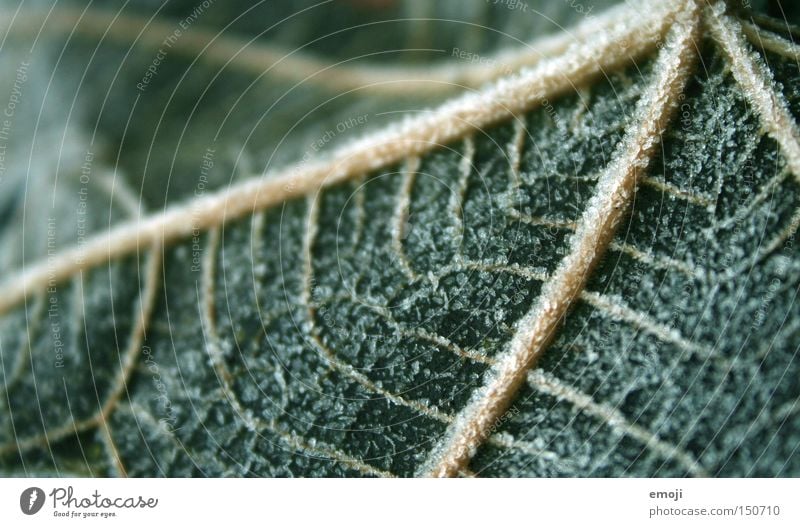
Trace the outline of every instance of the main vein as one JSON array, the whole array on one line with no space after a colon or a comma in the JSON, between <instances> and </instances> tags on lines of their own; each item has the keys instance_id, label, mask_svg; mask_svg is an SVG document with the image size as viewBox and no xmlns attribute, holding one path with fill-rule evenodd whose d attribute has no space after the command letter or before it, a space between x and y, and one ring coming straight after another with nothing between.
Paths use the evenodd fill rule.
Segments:
<instances>
[{"instance_id":1,"label":"main vein","mask_svg":"<svg viewBox=\"0 0 800 527\"><path fill-rule=\"evenodd\" d=\"M609 245L620 221L627 210L635 191L637 178L646 167L653 155L691 72L697 53L695 46L699 17L698 7L692 2L680 2L682 10L657 61L653 82L638 104L635 122L619 147L615 156L601 176L595 193L582 216L577 230L572 238L570 252L561 263L550 281L546 283L537 302L521 320L507 350L487 376L484 386L478 390L447 432L442 442L432 452L422 471L426 475L445 477L456 476L467 466L478 446L488 438L492 429L505 412L537 359L543 354L563 319L584 288L588 276Z\"/></svg>"},{"instance_id":2,"label":"main vein","mask_svg":"<svg viewBox=\"0 0 800 527\"><path fill-rule=\"evenodd\" d=\"M6 312L31 294L76 273L156 243L169 243L222 224L226 221L246 216L288 200L424 153L463 137L476 129L481 129L533 108L542 101L568 92L608 70L623 66L652 50L672 23L678 3L668 2L659 7L655 6L635 24L621 24L595 38L591 44L585 43L570 48L562 55L542 62L535 67L499 81L483 90L458 97L434 110L421 113L339 150L327 160L297 165L278 174L256 177L156 214L121 225L87 240L83 245L65 250L33 265L10 277L0 288L0 315Z\"/></svg>"}]
</instances>

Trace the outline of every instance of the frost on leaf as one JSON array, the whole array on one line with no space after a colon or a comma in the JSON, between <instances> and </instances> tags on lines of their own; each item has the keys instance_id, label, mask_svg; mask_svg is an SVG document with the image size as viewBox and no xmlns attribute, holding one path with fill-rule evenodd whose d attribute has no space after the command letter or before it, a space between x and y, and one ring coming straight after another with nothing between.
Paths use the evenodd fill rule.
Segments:
<instances>
[{"instance_id":1,"label":"frost on leaf","mask_svg":"<svg viewBox=\"0 0 800 527\"><path fill-rule=\"evenodd\" d=\"M323 31L346 23L336 7L320 7L268 37L249 20L236 21L222 43L258 46L226 63L231 47L209 45L208 18L139 96L128 93L152 59L147 37L125 62L124 30L105 41L86 26L72 39L56 17L27 74L29 108L20 105L8 176L1 181L0 223L7 280L0 304L0 473L14 475L245 476L409 476L430 473L444 446L459 450L450 475L509 476L766 476L799 474L798 368L800 260L794 238L800 222L800 188L790 160L798 138L769 126L769 114L797 121L800 81L791 33L758 21L739 29L738 11L724 16L741 38L729 41L713 22L725 6L704 10L692 1L644 1L639 25L623 5L587 21L565 13L561 21L577 24L573 46L551 33L534 42L551 57L535 55L513 38L537 30L517 15L475 0L473 15L511 35L505 39L456 24L452 43L424 24L408 30L387 22L381 38ZM387 49L399 37L419 51L455 43L514 71L450 64L447 74L466 88L422 89L444 79L423 66L441 57L391 57L380 66L356 59L346 83L368 82L338 95L326 77L292 78L300 72ZM492 396L492 375L523 335L544 344L534 366L518 362L507 408L477 428L469 442L448 441L470 416L470 402ZM56 105L40 88L47 45L59 48L69 39L63 61L53 66L60 88L76 98L74 119L53 111L60 135L36 137L22 126L27 116ZM589 262L570 295L551 295L567 261ZM524 333L532 305L555 316L552 335ZM420 76L407 90L367 89L374 79L389 87L399 73ZM87 240L93 259L84 265L70 259ZM302 48L272 71L276 49ZM74 64L81 64L95 96L83 92ZM736 63L731 44L747 45L749 62ZM443 2L418 18L450 17ZM627 171L632 186L613 191L616 176ZM232 7L214 4L219 20L232 20ZM26 177L52 193L25 192ZM585 218L611 219L599 234ZM57 279L48 277L48 258L62 266ZM76 232L82 195L88 223ZM26 168L28 140L40 165ZM14 72L21 62L8 54L1 65ZM381 14L352 12L364 24ZM121 19L134 30L141 12ZM103 73L123 63L118 81ZM98 63L81 61L97 45ZM118 114L99 107L105 96ZM758 101L755 85L771 96ZM265 188L280 194L257 198Z\"/></svg>"}]
</instances>

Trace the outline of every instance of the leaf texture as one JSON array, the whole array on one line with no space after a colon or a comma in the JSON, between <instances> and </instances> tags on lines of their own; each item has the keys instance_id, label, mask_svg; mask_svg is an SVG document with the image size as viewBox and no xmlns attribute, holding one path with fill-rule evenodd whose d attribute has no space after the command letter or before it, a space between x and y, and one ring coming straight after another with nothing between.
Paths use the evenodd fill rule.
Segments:
<instances>
[{"instance_id":1,"label":"leaf texture","mask_svg":"<svg viewBox=\"0 0 800 527\"><path fill-rule=\"evenodd\" d=\"M185 51L142 92L130 94L153 54L145 45L121 48L128 36L104 40L94 24L80 38L62 30L82 27L71 10L47 36L62 53L51 70L81 118L56 112L48 92L36 93L49 74L39 54L28 71L27 112L55 119L53 139L17 128L13 153L18 175L0 181L10 194L2 203L5 282L0 288L0 470L9 475L250 476L796 476L800 471L798 411L800 258L794 238L800 221L799 67L793 29L722 3L645 1L627 8L653 12L637 22L623 5L587 21L568 6L550 13L581 35L572 46L551 45L552 57L525 54L521 36L544 31L505 7L465 2L494 32L459 23L447 38L435 30L452 7L426 7L439 22L390 22L396 14L326 5L299 16L301 32L284 27L255 41L256 50L298 48L318 65L387 51L407 28L416 48L459 45L523 68L477 89L466 80L498 74L457 64L448 90L429 90L435 52L396 54L382 69L362 60L354 72L381 79L396 69L419 77L406 93L333 86L265 73L257 83L241 56L219 65ZM259 35L262 25L216 5L224 35ZM85 97L85 79L116 109L113 113ZM288 2L268 15L278 20L304 7ZM361 33L335 30L355 18L368 28ZM195 27L187 33L212 50L215 45ZM105 61L85 62L85 49L96 48ZM177 7L156 19L180 19L186 14ZM125 13L125 19L139 29L142 13ZM9 51L4 69L19 67L18 56ZM108 78L108 63L121 64L119 77ZM53 193L35 195L34 177ZM84 77L66 73L83 59ZM67 148L54 157L46 151L60 141ZM26 147L41 160L41 170L31 165ZM24 55L26 33L11 48ZM143 55L129 66L124 54Z\"/></svg>"}]
</instances>

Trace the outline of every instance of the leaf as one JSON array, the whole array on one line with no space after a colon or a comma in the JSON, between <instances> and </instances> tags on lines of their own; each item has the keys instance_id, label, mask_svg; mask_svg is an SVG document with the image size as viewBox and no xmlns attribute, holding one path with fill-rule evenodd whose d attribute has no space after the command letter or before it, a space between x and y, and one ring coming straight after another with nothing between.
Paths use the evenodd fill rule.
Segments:
<instances>
[{"instance_id":1,"label":"leaf","mask_svg":"<svg viewBox=\"0 0 800 527\"><path fill-rule=\"evenodd\" d=\"M256 476L613 476L798 475L798 370L800 259L793 239L800 222L799 68L793 29L747 13L682 1L636 3L576 22L573 45L553 34L532 53L522 44L494 52L499 36L479 37L465 25L452 33L385 22L395 14L331 5L297 18L298 28L248 42L227 29L219 42L198 20L168 57L184 70L163 67L143 92L132 91L170 22L187 13L159 14L133 52L125 45L143 31L142 15L60 10L47 34L65 50L51 69L79 115L50 110L45 52L32 55L25 84L30 113L54 116L55 140L18 128L8 157L23 167L0 183L10 190L2 211L7 280L0 286L1 470L9 475ZM320 78L354 84L354 91L291 74L396 45L392 31L336 32L342 12L437 43L488 39L470 53L493 53L494 67L454 64L444 72L406 63L334 66ZM474 2L496 25L531 30L508 6ZM262 30L249 17L215 7L243 36ZM363 78L403 86L402 90L357 88ZM9 60L16 70L27 48L24 31ZM23 154L28 141L44 169L34 170ZM439 91L425 88L447 79L469 86ZM53 187L51 193L32 192L34 178ZM86 47L108 57L86 62ZM304 47L282 58L278 48ZM37 28L38 12L22 18ZM122 65L111 80L107 64ZM96 22L81 30L80 15ZM60 140L72 155L57 155ZM131 68L126 54L142 55Z\"/></svg>"}]
</instances>

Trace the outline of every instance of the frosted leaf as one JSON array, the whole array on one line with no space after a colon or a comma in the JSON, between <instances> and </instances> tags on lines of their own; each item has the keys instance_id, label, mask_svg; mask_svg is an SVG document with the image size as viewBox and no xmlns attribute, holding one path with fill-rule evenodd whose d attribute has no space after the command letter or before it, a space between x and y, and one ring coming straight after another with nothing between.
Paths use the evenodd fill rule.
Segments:
<instances>
[{"instance_id":1,"label":"frosted leaf","mask_svg":"<svg viewBox=\"0 0 800 527\"><path fill-rule=\"evenodd\" d=\"M394 49L400 38L409 49L467 49L471 57L513 57L512 69L477 68L428 53L384 53L381 67L361 59L356 70L387 88L346 90L327 76L294 85L300 63L269 71L252 90L253 72L235 61L225 68L175 52L137 101L130 92L153 57L137 46L113 83L111 76L130 46L119 32L101 45L102 67L85 62L98 40L89 28L66 46L62 65L53 70L60 99L47 99L43 71L31 68L9 153L17 167L40 108L63 134L37 140L36 188L53 188L54 196L19 193L19 175L1 180L0 223L7 276L47 255L48 216L58 217L55 260L78 243L76 220L82 165L91 163L89 238L112 224L128 225L143 238L56 280L13 301L1 294L0 471L14 476L40 472L148 476L412 476L436 459L435 445L471 416L461 415L472 398L492 395L485 382L511 345L548 341L532 370L523 360L511 365L526 374L522 388L466 449L463 472L486 476L569 476L800 475L796 344L800 338L800 262L794 236L800 222L800 199L792 134L800 107L800 72L780 44L740 54L741 42L702 26L702 67L694 67L675 118L661 126L636 112L660 104L650 94L668 46L655 46L676 23L676 3L645 0L638 19L609 25L625 8L585 21L567 5L541 4L557 21L576 25L577 42L548 41L546 61L516 49L514 39L547 32L542 21L475 0L468 7L495 31L475 32L475 23L435 26L367 23L396 18L402 2L382 13L342 2L312 10L294 25L256 39L261 60L273 49L300 47L316 66ZM570 284L552 280L565 261L587 264L599 260L572 300L546 294ZM608 244L583 221L630 206ZM392 91L398 72L450 76L450 88L426 90L424 80ZM525 316L536 306L562 316L551 341ZM276 174L309 173L321 162L322 184L287 178L287 186L264 187ZM44 35L34 64L52 64L46 49L61 49L65 34ZM615 192L616 179L600 175L637 168L638 187ZM251 19L232 26L226 36L245 42L261 30ZM239 212L223 219L211 213L221 196L235 197ZM206 29L238 13L234 2L201 22ZM360 164L327 166L339 151L356 155ZM619 152L657 145L655 155L620 158ZM428 24L454 7L431 2ZM269 16L286 16L300 4L282 1ZM19 68L19 54L1 59L9 74ZM76 94L75 116L68 120L62 102ZM572 240L585 233L592 243L578 254ZM176 232L162 248L156 233L163 227ZM650 123L664 138L635 136ZM251 204L266 187L276 201ZM363 31L329 31L359 21ZM94 128L108 149L89 143ZM616 42L627 38L633 62Z\"/></svg>"}]
</instances>

